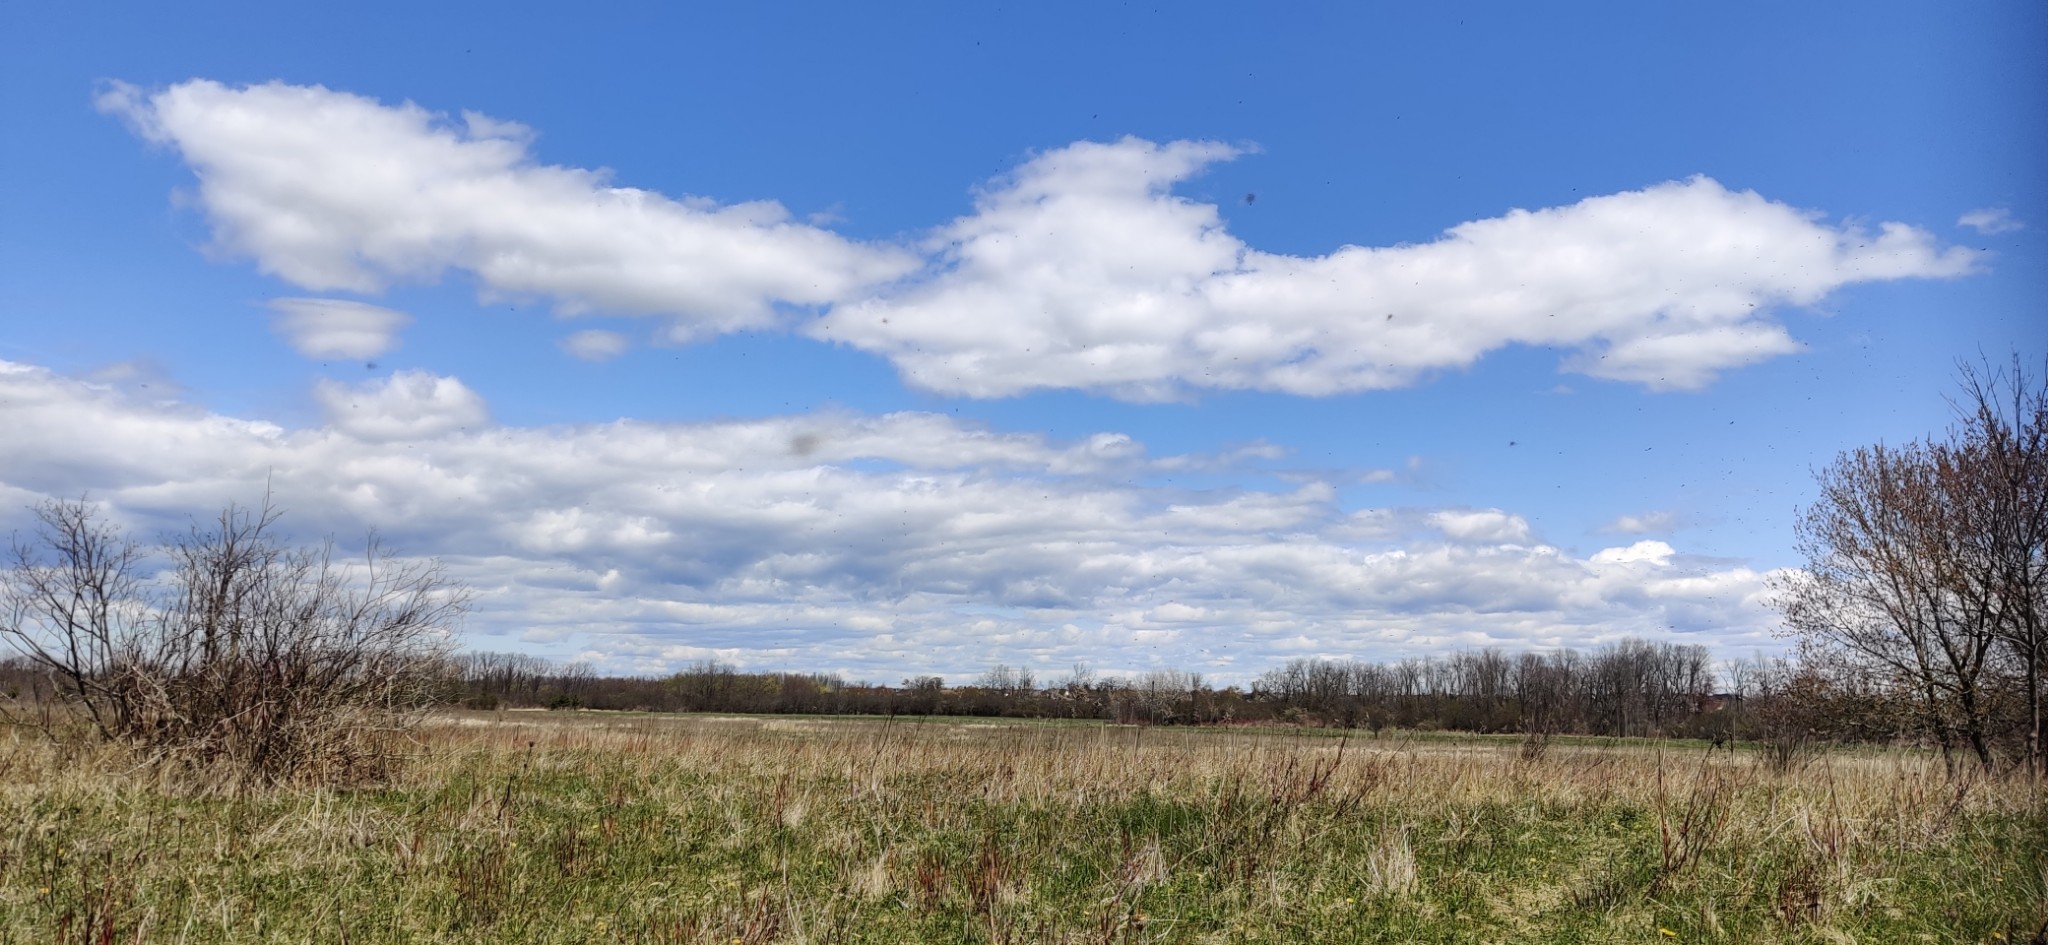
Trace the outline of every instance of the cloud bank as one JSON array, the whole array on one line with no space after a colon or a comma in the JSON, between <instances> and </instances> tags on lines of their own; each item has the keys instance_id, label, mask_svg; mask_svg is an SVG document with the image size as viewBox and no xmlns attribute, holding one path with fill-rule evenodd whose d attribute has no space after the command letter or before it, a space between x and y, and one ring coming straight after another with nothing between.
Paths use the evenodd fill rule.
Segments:
<instances>
[{"instance_id":1,"label":"cloud bank","mask_svg":"<svg viewBox=\"0 0 2048 945\"><path fill-rule=\"evenodd\" d=\"M1529 520L1497 509L1345 509L1332 483L1311 480L1277 490L1192 491L1163 484L1162 472L1233 462L1231 457L1154 456L1132 438L1111 431L1069 442L977 429L934 413L823 413L729 422L516 427L489 424L483 398L457 379L416 372L315 391L331 421L305 430L221 414L4 361L0 365L0 527L20 523L24 503L88 491L145 534L181 525L190 513L274 489L296 534L354 536L371 527L405 553L439 556L481 595L469 642L480 648L544 647L622 670L661 671L710 655L757 667L835 670L882 681L913 671L973 673L998 660L1054 671L1082 658L1107 671L1170 665L1236 679L1295 655L1394 657L1460 645L1591 645L1625 635L1685 635L1739 654L1768 641L1773 619L1761 602L1765 574L1692 557L1654 540L1581 555L1544 543Z\"/></svg>"},{"instance_id":2,"label":"cloud bank","mask_svg":"<svg viewBox=\"0 0 2048 945\"><path fill-rule=\"evenodd\" d=\"M1294 256L1259 251L1231 234L1217 206L1174 195L1172 188L1242 151L1216 142L1085 141L1041 153L977 192L973 212L934 229L912 247L858 241L795 219L772 200L729 204L614 185L605 172L539 164L528 128L468 112L456 120L409 103L395 106L324 88L270 84L237 88L199 79L153 92L115 85L100 100L148 139L174 149L199 178L198 200L220 245L287 281L312 290L370 292L459 270L492 295L547 297L564 311L661 315L673 340L786 327L888 358L908 383L945 394L993 398L1051 389L1085 390L1133 400L1175 399L1208 390L1262 390L1316 396L1407 386L1511 345L1561 348L1562 369L1661 390L1704 387L1723 372L1800 349L1774 311L1813 304L1851 283L1965 275L1976 257L1905 223L1844 224L1702 177L1458 224L1430 242ZM603 356L616 345L590 339L565 346L578 357ZM2004 220L1974 213L1965 224L1996 229Z\"/></svg>"}]
</instances>

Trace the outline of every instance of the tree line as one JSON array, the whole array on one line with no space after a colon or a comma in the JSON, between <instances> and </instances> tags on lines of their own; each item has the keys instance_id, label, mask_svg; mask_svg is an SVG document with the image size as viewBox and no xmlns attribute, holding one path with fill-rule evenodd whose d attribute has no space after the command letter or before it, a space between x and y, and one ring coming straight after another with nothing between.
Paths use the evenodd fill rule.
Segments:
<instances>
[{"instance_id":1,"label":"tree line","mask_svg":"<svg viewBox=\"0 0 2048 945\"><path fill-rule=\"evenodd\" d=\"M484 652L461 655L449 662L446 698L472 708L578 708L696 712L991 716L1082 719L1151 724L1282 723L1342 727L1436 729L1494 733L1733 737L1744 706L1773 699L1793 673L1783 661L1743 664L1728 673L1734 689L1725 689L1705 646L1626 639L1595 650L1510 653L1494 648L1385 663L1302 658L1264 673L1247 686L1215 686L1196 673L1162 669L1132 676L1098 674L1083 666L1043 683L1029 670L1001 664L955 686L936 676L911 677L893 686L849 681L832 674L741 671L728 663L702 662L665 677L598 676L581 664L556 664L533 656Z\"/></svg>"}]
</instances>

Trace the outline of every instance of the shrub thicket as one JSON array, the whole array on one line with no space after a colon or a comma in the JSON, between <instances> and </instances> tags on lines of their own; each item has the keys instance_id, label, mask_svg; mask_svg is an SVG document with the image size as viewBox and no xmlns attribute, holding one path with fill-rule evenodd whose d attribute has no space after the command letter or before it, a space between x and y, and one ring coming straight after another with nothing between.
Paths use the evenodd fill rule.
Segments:
<instances>
[{"instance_id":1,"label":"shrub thicket","mask_svg":"<svg viewBox=\"0 0 2048 945\"><path fill-rule=\"evenodd\" d=\"M82 725L103 739L131 745L151 761L251 782L355 780L378 772L391 734L406 728L434 694L435 671L454 641L450 630L466 605L466 592L449 582L437 562L400 561L372 538L360 560L340 559L332 543L294 549L276 539L277 509L267 502L256 510L229 506L214 522L147 548L107 521L95 506L82 500L44 503L34 509L40 526L27 541L17 541L0 586L0 637L21 654L15 673L66 711L31 716L43 728Z\"/></svg>"}]
</instances>

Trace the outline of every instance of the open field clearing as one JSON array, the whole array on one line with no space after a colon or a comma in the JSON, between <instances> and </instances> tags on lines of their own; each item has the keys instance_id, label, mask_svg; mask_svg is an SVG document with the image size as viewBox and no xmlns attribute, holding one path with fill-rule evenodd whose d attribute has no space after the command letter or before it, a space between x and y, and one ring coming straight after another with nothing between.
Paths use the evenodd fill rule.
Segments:
<instances>
[{"instance_id":1,"label":"open field clearing","mask_svg":"<svg viewBox=\"0 0 2048 945\"><path fill-rule=\"evenodd\" d=\"M1707 753L1699 745L1555 743L1536 753L1508 740L981 722L516 712L437 715L392 785L358 791L290 789L233 796L196 792L124 772L122 760L8 734L0 755L0 937L9 942L1410 942L2028 942L2048 920L2048 829L2037 790L2019 781L1947 781L1936 759L1906 753L1836 752L1774 772L1761 753Z\"/></svg>"}]
</instances>

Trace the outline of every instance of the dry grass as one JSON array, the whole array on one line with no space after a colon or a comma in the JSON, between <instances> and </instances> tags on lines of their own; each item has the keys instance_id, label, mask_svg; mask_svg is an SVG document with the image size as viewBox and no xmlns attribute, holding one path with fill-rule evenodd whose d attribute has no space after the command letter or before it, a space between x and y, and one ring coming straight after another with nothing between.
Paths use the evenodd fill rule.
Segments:
<instances>
[{"instance_id":1,"label":"dry grass","mask_svg":"<svg viewBox=\"0 0 2048 945\"><path fill-rule=\"evenodd\" d=\"M19 738L1 742L0 845L0 939L24 942L666 942L2027 941L2048 919L2048 839L2038 791L2017 781L1947 782L1933 760L1905 752L1836 753L1781 773L1760 758L1646 745L1553 744L1533 757L1512 740L1330 737L1310 734L1035 724L516 713L440 715L425 731L399 781L382 790L208 794L125 774L122 759Z\"/></svg>"}]
</instances>

